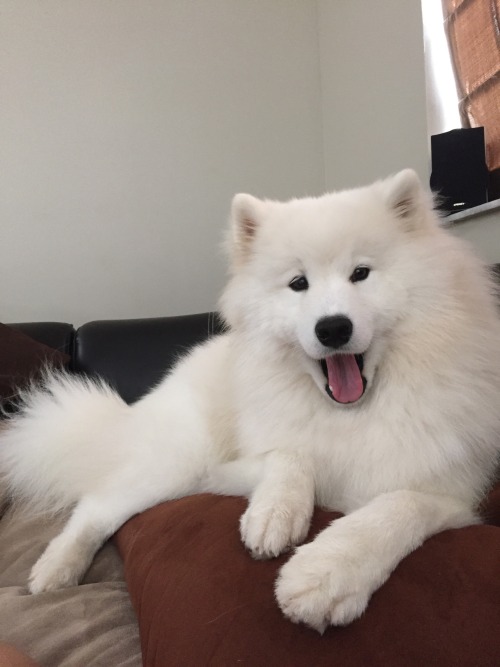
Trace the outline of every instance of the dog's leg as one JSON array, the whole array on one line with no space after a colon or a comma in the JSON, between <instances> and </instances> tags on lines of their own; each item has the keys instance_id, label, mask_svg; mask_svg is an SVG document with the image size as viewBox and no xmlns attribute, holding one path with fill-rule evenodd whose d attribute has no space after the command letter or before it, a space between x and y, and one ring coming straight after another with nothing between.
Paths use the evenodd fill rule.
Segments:
<instances>
[{"instance_id":1,"label":"dog's leg","mask_svg":"<svg viewBox=\"0 0 500 667\"><path fill-rule=\"evenodd\" d=\"M345 625L361 615L365 609L372 593L383 584L400 561L432 535L443 530L477 523L478 519L464 502L451 497L401 490L383 494L353 513L335 521L311 543L301 546L282 569L276 585L276 598L285 615L295 622L303 622L321 632L330 624Z\"/></svg>"},{"instance_id":2,"label":"dog's leg","mask_svg":"<svg viewBox=\"0 0 500 667\"><path fill-rule=\"evenodd\" d=\"M312 470L302 458L294 454L281 451L274 451L267 455L263 468L262 478L253 492L248 508L241 518L240 529L243 542L255 558L274 557L303 540L307 534L309 527L314 504L314 482Z\"/></svg>"},{"instance_id":3,"label":"dog's leg","mask_svg":"<svg viewBox=\"0 0 500 667\"><path fill-rule=\"evenodd\" d=\"M257 486L262 479L265 466L265 455L241 458L216 464L209 469L199 484L199 492L204 493L214 493L224 495L233 495L250 497Z\"/></svg>"},{"instance_id":4,"label":"dog's leg","mask_svg":"<svg viewBox=\"0 0 500 667\"><path fill-rule=\"evenodd\" d=\"M31 570L29 588L31 594L76 585L85 573L97 551L116 530L132 516L152 506L165 499L165 493L162 498L154 488L141 487L132 483L84 497L76 505L68 522L60 534L53 539Z\"/></svg>"}]
</instances>

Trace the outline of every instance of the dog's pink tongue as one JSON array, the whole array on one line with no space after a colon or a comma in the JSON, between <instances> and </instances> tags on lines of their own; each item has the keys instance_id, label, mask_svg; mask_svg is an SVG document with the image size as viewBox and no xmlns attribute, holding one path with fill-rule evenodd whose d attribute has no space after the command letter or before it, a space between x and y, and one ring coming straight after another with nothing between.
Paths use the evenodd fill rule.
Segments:
<instances>
[{"instance_id":1,"label":"dog's pink tongue","mask_svg":"<svg viewBox=\"0 0 500 667\"><path fill-rule=\"evenodd\" d=\"M328 383L333 396L339 403L349 403L357 401L362 395L364 390L362 377L354 355L350 354L337 354L326 358L328 374Z\"/></svg>"}]
</instances>

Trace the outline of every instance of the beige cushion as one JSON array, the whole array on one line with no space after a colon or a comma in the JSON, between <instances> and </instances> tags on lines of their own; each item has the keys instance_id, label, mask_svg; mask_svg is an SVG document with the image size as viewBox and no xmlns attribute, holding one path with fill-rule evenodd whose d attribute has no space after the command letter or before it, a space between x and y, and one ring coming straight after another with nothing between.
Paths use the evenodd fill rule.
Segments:
<instances>
[{"instance_id":1,"label":"beige cushion","mask_svg":"<svg viewBox=\"0 0 500 667\"><path fill-rule=\"evenodd\" d=\"M0 522L0 638L24 652L44 667L138 667L142 664L137 624L123 577L121 560L113 544L107 544L97 556L82 585L53 592L30 596L26 587L30 569L52 536L58 532L63 520L44 517L32 518L8 510ZM0 659L0 665L10 665Z\"/></svg>"}]
</instances>

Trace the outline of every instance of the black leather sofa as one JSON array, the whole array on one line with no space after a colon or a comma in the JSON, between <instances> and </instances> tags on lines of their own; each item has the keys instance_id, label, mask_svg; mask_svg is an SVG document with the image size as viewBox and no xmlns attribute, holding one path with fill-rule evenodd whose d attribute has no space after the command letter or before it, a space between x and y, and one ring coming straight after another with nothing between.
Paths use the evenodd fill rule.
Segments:
<instances>
[{"instance_id":1,"label":"black leather sofa","mask_svg":"<svg viewBox=\"0 0 500 667\"><path fill-rule=\"evenodd\" d=\"M224 325L216 312L170 317L118 320L104 320L87 323L76 329L71 324L54 322L19 323L9 325L43 344L70 355L69 369L74 372L100 376L116 389L125 401L132 403L154 386L179 357L193 346L222 331Z\"/></svg>"}]
</instances>

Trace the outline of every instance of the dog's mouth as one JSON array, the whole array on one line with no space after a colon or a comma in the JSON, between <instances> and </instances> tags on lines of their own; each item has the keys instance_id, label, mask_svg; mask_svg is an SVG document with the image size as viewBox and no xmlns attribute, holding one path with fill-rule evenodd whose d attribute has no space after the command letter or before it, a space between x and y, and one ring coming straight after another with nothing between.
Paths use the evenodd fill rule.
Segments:
<instances>
[{"instance_id":1,"label":"dog's mouth","mask_svg":"<svg viewBox=\"0 0 500 667\"><path fill-rule=\"evenodd\" d=\"M362 375L364 364L364 354L346 354L338 353L319 360L323 373L327 380L325 390L329 397L339 403L344 404L355 403L362 397L365 391L367 383L366 378Z\"/></svg>"}]
</instances>

